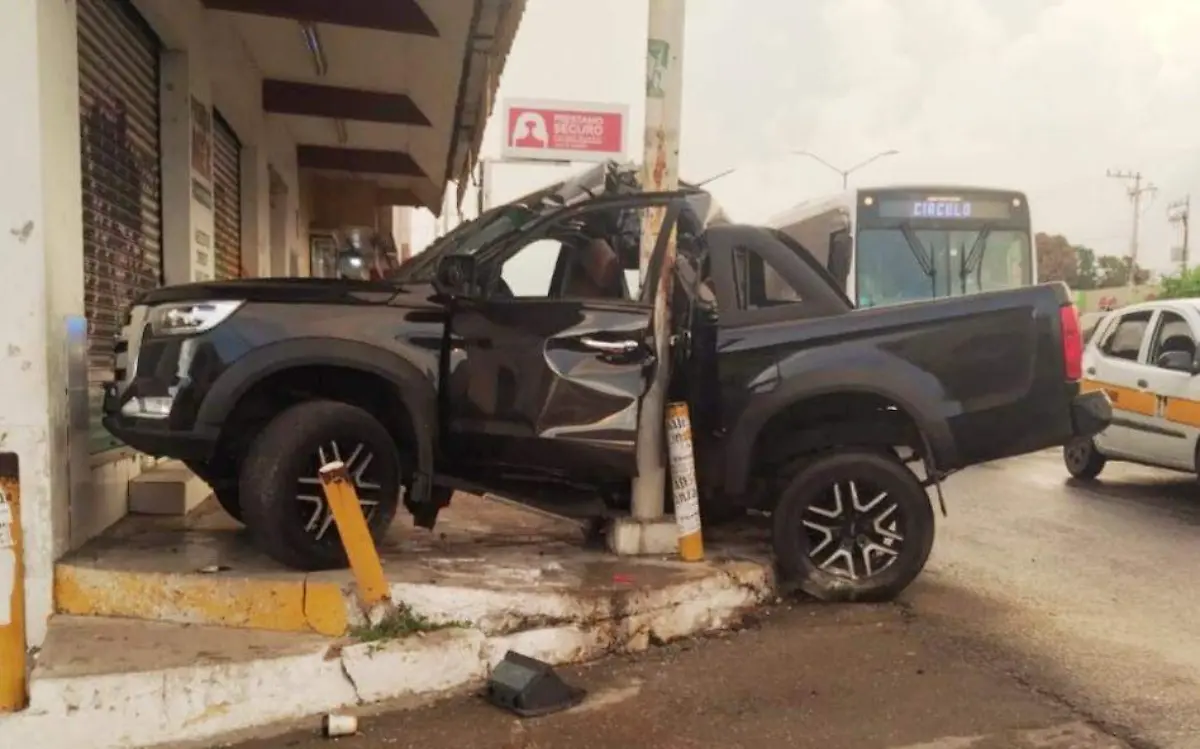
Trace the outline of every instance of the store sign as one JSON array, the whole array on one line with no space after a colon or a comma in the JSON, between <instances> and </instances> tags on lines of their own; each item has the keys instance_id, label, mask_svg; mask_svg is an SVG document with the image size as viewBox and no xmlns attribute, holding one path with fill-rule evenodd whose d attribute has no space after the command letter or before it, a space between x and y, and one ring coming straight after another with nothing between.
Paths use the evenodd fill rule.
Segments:
<instances>
[{"instance_id":1,"label":"store sign","mask_svg":"<svg viewBox=\"0 0 1200 749\"><path fill-rule=\"evenodd\" d=\"M620 104L603 104L557 101L525 101L507 101L504 111L505 134L504 158L509 159L565 162L574 161L604 161L610 159L619 159L624 156L628 115L628 107Z\"/></svg>"}]
</instances>

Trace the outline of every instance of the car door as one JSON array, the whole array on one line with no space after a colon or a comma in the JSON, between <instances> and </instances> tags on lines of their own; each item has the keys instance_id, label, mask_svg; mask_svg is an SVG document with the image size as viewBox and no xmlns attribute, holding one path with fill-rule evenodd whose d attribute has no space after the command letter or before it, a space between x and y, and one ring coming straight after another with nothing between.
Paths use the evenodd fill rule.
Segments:
<instances>
[{"instance_id":1,"label":"car door","mask_svg":"<svg viewBox=\"0 0 1200 749\"><path fill-rule=\"evenodd\" d=\"M1148 343L1154 309L1138 308L1117 315L1088 347L1085 357L1085 390L1104 390L1112 401L1113 417L1110 426L1095 438L1100 451L1111 456L1143 461L1151 456L1156 446L1147 440L1147 435L1156 427L1157 399L1150 389L1148 368L1144 362L1144 350Z\"/></svg>"},{"instance_id":2,"label":"car door","mask_svg":"<svg viewBox=\"0 0 1200 749\"><path fill-rule=\"evenodd\" d=\"M478 266L484 290L478 298L458 299L451 308L442 403L445 443L454 462L490 486L501 488L504 476L523 479L549 473L586 484L634 473L639 405L656 367L651 323L653 296L647 293L632 299L619 265L591 266L596 240L603 240L617 257L637 259L641 225L656 211L664 217L655 237L652 269L660 262L683 205L678 194L657 194L617 199L597 199L559 211L524 231L521 236L481 252ZM527 277L538 266L549 284L542 292ZM605 231L612 233L601 237L584 235Z\"/></svg>"},{"instance_id":3,"label":"car door","mask_svg":"<svg viewBox=\"0 0 1200 749\"><path fill-rule=\"evenodd\" d=\"M1152 323L1152 333L1146 351L1146 378L1156 398L1156 428L1143 438L1150 447L1152 462L1168 467L1184 470L1195 470L1195 453L1200 424L1200 382L1195 375L1195 363L1198 322L1196 312L1180 304L1161 307ZM1163 356L1174 352L1176 362L1171 362L1172 356ZM1179 366L1179 353L1186 365Z\"/></svg>"}]
</instances>

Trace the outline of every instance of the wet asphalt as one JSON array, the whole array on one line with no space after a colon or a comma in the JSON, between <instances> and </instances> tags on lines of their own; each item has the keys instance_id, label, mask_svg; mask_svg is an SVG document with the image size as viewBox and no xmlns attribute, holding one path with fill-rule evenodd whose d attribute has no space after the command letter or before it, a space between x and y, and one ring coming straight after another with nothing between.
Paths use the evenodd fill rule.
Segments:
<instances>
[{"instance_id":1,"label":"wet asphalt","mask_svg":"<svg viewBox=\"0 0 1200 749\"><path fill-rule=\"evenodd\" d=\"M317 736L313 720L287 734L236 745L244 749L364 749L468 746L477 749L631 749L644 746L659 749L812 747L822 749L961 749L1118 747L1200 749L1200 485L1193 477L1111 464L1097 484L1081 487L1067 481L1056 453L1043 453L970 470L952 478L945 487L949 516L942 520L927 572L893 605L832 606L790 602L767 608L740 631L561 671L570 681L590 690L584 705L571 711L535 720L520 720L473 697L456 698L428 708L363 715L360 735L331 741Z\"/></svg>"}]
</instances>

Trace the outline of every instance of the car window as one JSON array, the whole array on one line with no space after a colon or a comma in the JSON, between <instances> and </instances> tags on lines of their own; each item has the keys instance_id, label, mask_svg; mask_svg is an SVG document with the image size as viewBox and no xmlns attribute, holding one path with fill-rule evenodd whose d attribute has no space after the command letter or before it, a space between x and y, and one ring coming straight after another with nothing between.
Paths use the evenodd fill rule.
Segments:
<instances>
[{"instance_id":1,"label":"car window","mask_svg":"<svg viewBox=\"0 0 1200 749\"><path fill-rule=\"evenodd\" d=\"M500 281L492 292L497 298L588 299L636 299L637 270L642 227L649 219L650 207L631 207L627 206L602 206L576 213L552 222L507 258L500 269Z\"/></svg>"},{"instance_id":2,"label":"car window","mask_svg":"<svg viewBox=\"0 0 1200 749\"><path fill-rule=\"evenodd\" d=\"M1140 311L1126 314L1122 316L1115 326L1107 333L1101 349L1105 355L1114 358L1137 361L1142 341L1145 335L1152 313L1148 311Z\"/></svg>"},{"instance_id":3,"label":"car window","mask_svg":"<svg viewBox=\"0 0 1200 749\"><path fill-rule=\"evenodd\" d=\"M501 278L511 292L512 296L520 298L545 298L553 296L552 284L555 270L564 246L562 242L551 238L543 238L534 241L524 247L504 263L501 270Z\"/></svg>"},{"instance_id":4,"label":"car window","mask_svg":"<svg viewBox=\"0 0 1200 749\"><path fill-rule=\"evenodd\" d=\"M1190 325L1180 314L1170 311L1163 311L1160 316L1151 349L1149 362L1157 364L1160 356L1165 353L1182 351L1190 357L1194 358L1196 350L1196 345Z\"/></svg>"},{"instance_id":5,"label":"car window","mask_svg":"<svg viewBox=\"0 0 1200 749\"><path fill-rule=\"evenodd\" d=\"M758 253L747 247L739 247L734 250L733 261L733 275L738 307L745 310L761 309L786 304L793 304L802 301L800 293L773 267Z\"/></svg>"}]
</instances>

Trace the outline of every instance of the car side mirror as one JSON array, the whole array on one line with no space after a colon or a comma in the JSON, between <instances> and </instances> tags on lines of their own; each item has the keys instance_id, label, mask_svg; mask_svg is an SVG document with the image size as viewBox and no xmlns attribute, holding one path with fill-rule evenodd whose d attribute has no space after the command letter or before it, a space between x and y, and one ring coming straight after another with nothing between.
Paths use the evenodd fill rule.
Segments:
<instances>
[{"instance_id":1,"label":"car side mirror","mask_svg":"<svg viewBox=\"0 0 1200 749\"><path fill-rule=\"evenodd\" d=\"M1196 357L1184 351L1169 351L1160 355L1155 363L1160 368L1175 371L1186 372L1193 375L1196 371Z\"/></svg>"},{"instance_id":2,"label":"car side mirror","mask_svg":"<svg viewBox=\"0 0 1200 749\"><path fill-rule=\"evenodd\" d=\"M472 256L450 254L439 259L438 265L434 280L435 289L441 294L452 297L458 297L471 296L475 281L476 270L475 261Z\"/></svg>"}]
</instances>

